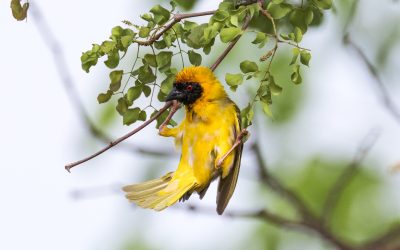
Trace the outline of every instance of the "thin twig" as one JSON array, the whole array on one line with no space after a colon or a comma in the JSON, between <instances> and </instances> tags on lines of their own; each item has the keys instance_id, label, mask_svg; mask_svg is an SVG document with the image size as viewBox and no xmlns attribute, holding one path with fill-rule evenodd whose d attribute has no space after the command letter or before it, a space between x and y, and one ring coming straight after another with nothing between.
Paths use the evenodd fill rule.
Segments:
<instances>
[{"instance_id":1,"label":"thin twig","mask_svg":"<svg viewBox=\"0 0 400 250\"><path fill-rule=\"evenodd\" d=\"M171 102L167 102L164 107L159 110L155 115L135 129L127 134L109 143L109 145L95 153L83 159L66 165L65 168L70 173L70 169L87 161L92 159L108 150L123 141L136 133L141 130L152 122L156 119L170 107L171 107L173 103Z\"/></svg>"},{"instance_id":2,"label":"thin twig","mask_svg":"<svg viewBox=\"0 0 400 250\"><path fill-rule=\"evenodd\" d=\"M400 240L400 224L396 224L398 225L393 226L386 232L375 239L368 242L361 246L359 249L366 250L387 249L399 249L400 247L400 243L398 243ZM393 244L397 242L397 247L393 247L391 248L385 246L395 245Z\"/></svg>"},{"instance_id":3,"label":"thin twig","mask_svg":"<svg viewBox=\"0 0 400 250\"><path fill-rule=\"evenodd\" d=\"M329 192L325 201L324 206L322 210L322 214L321 218L324 225L329 226L328 224L331 218L333 212L339 200L342 195L344 190L349 184L357 173L361 163L365 158L375 143L378 137L379 133L375 130L373 130L364 138L357 151L353 159L336 180Z\"/></svg>"},{"instance_id":4,"label":"thin twig","mask_svg":"<svg viewBox=\"0 0 400 250\"><path fill-rule=\"evenodd\" d=\"M375 84L380 92L381 98L384 105L388 111L396 121L396 122L400 124L400 111L391 97L386 87L381 78L377 69L368 58L364 52L350 37L349 28L353 20L358 6L359 0L355 0L351 7L349 11L350 15L347 19L343 29L343 42L354 50L365 65L371 75L375 80Z\"/></svg>"},{"instance_id":5,"label":"thin twig","mask_svg":"<svg viewBox=\"0 0 400 250\"><path fill-rule=\"evenodd\" d=\"M212 15L217 11L215 10L211 11L199 12L192 13L180 14L175 14L173 17L172 21L165 26L162 30L153 36L149 39L144 41L137 40L133 41L141 45L148 46L152 44L160 38L164 33L170 29L177 23L184 19L194 17L204 16L208 15Z\"/></svg>"},{"instance_id":6,"label":"thin twig","mask_svg":"<svg viewBox=\"0 0 400 250\"><path fill-rule=\"evenodd\" d=\"M236 37L236 38L232 40L228 46L217 59L213 65L209 68L213 71L215 70L226 56L232 49L236 44L241 37L242 36L241 34ZM242 30L246 30L251 20L250 16L246 16L246 18L242 26Z\"/></svg>"},{"instance_id":7,"label":"thin twig","mask_svg":"<svg viewBox=\"0 0 400 250\"><path fill-rule=\"evenodd\" d=\"M266 185L276 192L283 196L286 199L297 209L300 214L304 219L308 219L315 220L315 216L311 213L309 208L305 204L298 196L298 195L293 192L285 187L283 185L280 181L271 175L268 170L265 162L262 155L261 148L257 142L252 145L252 149L256 157L256 160L259 171L260 176L260 180Z\"/></svg>"},{"instance_id":8,"label":"thin twig","mask_svg":"<svg viewBox=\"0 0 400 250\"><path fill-rule=\"evenodd\" d=\"M318 224L312 223L305 221L300 220L300 221L289 219L273 213L266 209L260 209L262 210L250 211L229 211L223 215L228 218L239 218L246 219L251 218L261 220L265 222L276 226L280 228L285 228L305 233L308 231L314 233L318 235L323 239L334 246L338 249L345 250L353 250L357 249L349 244L344 242L329 231L324 228ZM188 210L188 211L212 215L216 215L215 211L211 208L210 208L191 205L183 207L178 206L177 208L183 208Z\"/></svg>"},{"instance_id":9,"label":"thin twig","mask_svg":"<svg viewBox=\"0 0 400 250\"><path fill-rule=\"evenodd\" d=\"M246 218L261 219L276 226L280 227L295 228L300 228L305 226L301 221L296 221L282 217L282 216L275 214L271 212L266 209L260 209L253 211L236 211L234 210L228 211L222 216L229 218ZM189 205L187 206L176 206L176 208L185 209L192 212L198 212L203 214L216 215L215 209L207 207L201 206Z\"/></svg>"},{"instance_id":10,"label":"thin twig","mask_svg":"<svg viewBox=\"0 0 400 250\"><path fill-rule=\"evenodd\" d=\"M369 60L366 55L360 47L351 39L349 34L344 35L344 43L348 45L355 51L367 68L369 72L371 75L375 80L374 82L378 89L380 93L382 101L384 105L388 111L396 121L396 122L400 124L400 112L394 101L392 99L376 68Z\"/></svg>"}]
</instances>

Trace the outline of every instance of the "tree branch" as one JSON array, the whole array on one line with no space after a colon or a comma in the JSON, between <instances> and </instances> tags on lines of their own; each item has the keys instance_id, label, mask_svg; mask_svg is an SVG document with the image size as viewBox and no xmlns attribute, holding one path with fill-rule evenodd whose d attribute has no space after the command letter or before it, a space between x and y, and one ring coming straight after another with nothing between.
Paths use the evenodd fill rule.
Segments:
<instances>
[{"instance_id":1,"label":"tree branch","mask_svg":"<svg viewBox=\"0 0 400 250\"><path fill-rule=\"evenodd\" d=\"M182 14L175 14L173 17L172 21L169 22L163 29L148 40L144 41L137 40L133 41L137 43L140 45L148 46L152 44L160 38L164 33L170 29L177 23L184 19L194 17L196 17L208 15L212 15L217 11L215 10L211 11L199 12L192 13Z\"/></svg>"},{"instance_id":2,"label":"tree branch","mask_svg":"<svg viewBox=\"0 0 400 250\"><path fill-rule=\"evenodd\" d=\"M278 194L282 196L290 203L291 203L296 210L301 216L301 220L296 225L303 227L315 232L322 238L329 242L333 245L342 250L350 250L355 249L351 244L346 242L338 236L333 233L327 228L323 224L321 220L313 214L306 204L301 199L297 194L287 188L277 179L270 174L268 170L265 162L262 156L262 152L258 143L254 143L252 149L255 154L261 180L265 185L269 187Z\"/></svg>"},{"instance_id":3,"label":"tree branch","mask_svg":"<svg viewBox=\"0 0 400 250\"><path fill-rule=\"evenodd\" d=\"M380 236L375 239L368 242L363 245L360 249L365 250L388 249L399 249L400 247L400 243L398 243L400 240L400 224L397 224ZM397 247L388 247L391 245L396 245L393 243L397 242Z\"/></svg>"},{"instance_id":4,"label":"tree branch","mask_svg":"<svg viewBox=\"0 0 400 250\"><path fill-rule=\"evenodd\" d=\"M318 224L309 223L301 220L299 221L288 219L279 215L275 214L271 212L266 209L262 209L255 211L228 211L223 215L228 218L239 218L246 219L250 218L255 219L259 219L267 223L269 223L280 228L285 228L305 233L307 232L312 232L318 235L323 239L331 244L337 248L343 250L355 250L356 248L344 242L323 227ZM190 205L183 207L189 211L202 213L215 216L215 212L213 208L209 208Z\"/></svg>"},{"instance_id":5,"label":"tree branch","mask_svg":"<svg viewBox=\"0 0 400 250\"><path fill-rule=\"evenodd\" d=\"M310 210L302 200L295 193L283 186L281 182L270 174L267 168L267 166L262 156L262 153L259 145L257 142L252 145L252 149L256 157L256 160L259 171L261 182L276 192L281 195L293 205L304 219L310 219L314 221L316 218L310 211Z\"/></svg>"},{"instance_id":6,"label":"tree branch","mask_svg":"<svg viewBox=\"0 0 400 250\"><path fill-rule=\"evenodd\" d=\"M236 44L241 37L242 36L241 34L236 37L236 38L232 40L228 46L223 52L216 60L215 63L209 68L213 71L215 70L226 56L232 49ZM250 16L246 16L246 18L242 26L242 29L243 31L247 29L251 20Z\"/></svg>"},{"instance_id":7,"label":"tree branch","mask_svg":"<svg viewBox=\"0 0 400 250\"><path fill-rule=\"evenodd\" d=\"M353 159L349 165L343 170L341 174L336 180L329 192L326 199L322 210L322 214L321 218L324 225L329 226L328 224L331 218L333 212L344 190L349 184L357 173L361 163L365 158L375 143L378 137L379 133L375 130L373 130L364 138L357 151Z\"/></svg>"},{"instance_id":8,"label":"tree branch","mask_svg":"<svg viewBox=\"0 0 400 250\"><path fill-rule=\"evenodd\" d=\"M127 134L121 137L116 140L109 143L109 145L95 153L83 159L66 165L65 168L70 173L70 169L87 161L92 159L108 150L126 139L135 134L141 130L152 122L156 119L170 107L174 104L171 102L167 102L164 107L159 110L155 115L135 129Z\"/></svg>"}]
</instances>

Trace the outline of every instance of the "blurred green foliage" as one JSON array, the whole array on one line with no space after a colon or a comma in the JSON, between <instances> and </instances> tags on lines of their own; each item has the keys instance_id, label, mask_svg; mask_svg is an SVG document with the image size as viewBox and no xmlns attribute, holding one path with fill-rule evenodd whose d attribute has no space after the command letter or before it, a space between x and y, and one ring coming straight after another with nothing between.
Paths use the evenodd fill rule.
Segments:
<instances>
[{"instance_id":1,"label":"blurred green foliage","mask_svg":"<svg viewBox=\"0 0 400 250\"><path fill-rule=\"evenodd\" d=\"M383 232L389 226L392 221L387 214L386 203L380 201L384 195L386 189L383 177L376 172L365 166L361 166L350 183L341 194L336 207L333 211L332 217L329 223L332 227L333 232L341 237L356 243L359 243ZM317 215L321 215L326 198L337 178L348 164L344 161L332 161L319 157L315 157L301 166L293 167L279 166L277 174L279 179L283 180L287 187L296 192L310 207ZM254 246L258 246L251 249L285 249L281 247L286 243L297 241L304 236L301 232L289 233L287 229L278 228L267 223L258 225L250 235L248 240L248 244ZM276 213L286 217L295 217L289 203L283 202L281 197L277 196L269 190L264 190L262 193L266 200L267 207ZM328 244L325 249L332 249Z\"/></svg>"}]
</instances>

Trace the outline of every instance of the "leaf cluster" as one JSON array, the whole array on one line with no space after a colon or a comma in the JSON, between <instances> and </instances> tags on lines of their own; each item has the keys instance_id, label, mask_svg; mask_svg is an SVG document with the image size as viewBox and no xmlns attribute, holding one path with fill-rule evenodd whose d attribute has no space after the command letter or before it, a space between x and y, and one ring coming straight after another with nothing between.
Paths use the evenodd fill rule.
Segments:
<instances>
[{"instance_id":1,"label":"leaf cluster","mask_svg":"<svg viewBox=\"0 0 400 250\"><path fill-rule=\"evenodd\" d=\"M242 121L244 127L250 126L254 112L253 108L255 103L260 101L263 110L269 116L273 116L270 107L272 100L271 95L279 95L282 91L282 87L276 83L270 67L279 44L283 43L293 47L291 81L296 84L302 83L300 65L309 65L311 54L307 49L301 48L299 44L312 21L315 13L331 7L331 0L311 0L300 6L281 0L268 1L263 10L258 3L236 6L232 0L226 0L220 3L207 23L196 23L175 13L177 4L172 0L168 9L158 4L151 8L148 13L141 14L141 18L144 23L139 25L124 20L125 27L117 26L112 29L109 39L99 44L93 44L91 49L81 55L82 69L87 72L104 57L104 64L112 70L109 75L109 87L105 92L98 95L98 103L108 102L114 96L118 96L116 109L123 118L123 123L127 125L147 119L149 108L157 111L152 104L154 95L160 101L164 101L166 96L172 88L174 77L178 70L173 65L174 57L178 57L182 62L188 61L193 65L202 65L203 55L209 55L216 42L229 43L246 33L256 34L251 44L260 50L264 50L258 62L246 60L239 63L240 73L226 73L225 80L233 92L247 80L256 79L259 83L255 97L242 112ZM265 32L261 30L242 30L242 26L246 18L256 19L264 13L265 22L271 23L274 27L273 32ZM131 69L127 71L116 68L121 66L121 61L132 47L136 47L136 56L133 61ZM276 25L284 19L292 25L292 32L286 33L279 33ZM149 98L149 104L142 109L136 103L140 97ZM159 117L158 124L162 122L165 117ZM272 45L273 49L266 49ZM147 45L147 49L140 50Z\"/></svg>"}]
</instances>

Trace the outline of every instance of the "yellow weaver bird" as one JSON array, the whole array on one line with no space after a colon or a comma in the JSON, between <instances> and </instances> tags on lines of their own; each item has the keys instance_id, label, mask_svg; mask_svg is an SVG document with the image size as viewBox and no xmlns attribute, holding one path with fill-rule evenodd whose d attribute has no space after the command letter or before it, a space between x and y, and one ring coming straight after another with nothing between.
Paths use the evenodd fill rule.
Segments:
<instances>
[{"instance_id":1,"label":"yellow weaver bird","mask_svg":"<svg viewBox=\"0 0 400 250\"><path fill-rule=\"evenodd\" d=\"M127 198L141 207L153 209L159 211L177 202L187 200L193 192L197 192L201 198L203 198L211 182L219 177L217 200L217 211L219 215L223 213L234 191L238 178L242 149L241 139L246 130L241 131L239 110L234 102L230 100L221 84L210 69L202 66L195 66L185 68L177 74L172 90L165 101L175 100L185 105L185 117L181 124L172 128L162 125L159 131L159 135L167 137L174 137L176 144L181 145L182 151L177 171L168 173L160 178L141 183L123 187Z\"/></svg>"}]
</instances>

